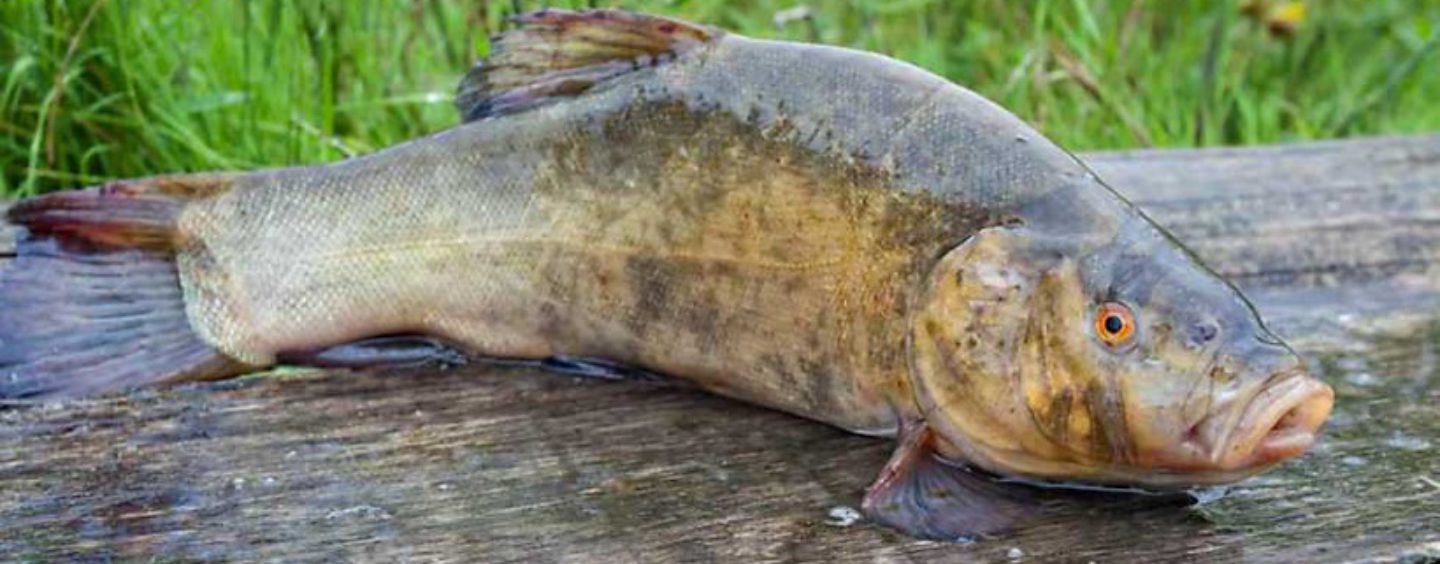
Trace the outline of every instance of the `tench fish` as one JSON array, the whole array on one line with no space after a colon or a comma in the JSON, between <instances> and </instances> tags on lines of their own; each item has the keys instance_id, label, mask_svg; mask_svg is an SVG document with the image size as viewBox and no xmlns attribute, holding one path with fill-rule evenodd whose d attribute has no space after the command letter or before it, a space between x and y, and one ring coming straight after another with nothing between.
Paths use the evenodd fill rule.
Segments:
<instances>
[{"instance_id":1,"label":"tench fish","mask_svg":"<svg viewBox=\"0 0 1440 564\"><path fill-rule=\"evenodd\" d=\"M667 375L712 392L818 420L853 432L899 439L899 447L862 503L870 518L922 537L953 538L1004 529L1024 508L981 472L1024 480L1171 488L1238 481L1307 450L1330 411L1333 394L1263 322L1245 297L1071 155L998 105L920 68L879 55L836 47L754 39L674 19L607 10L548 10L520 16L458 88L463 125L362 157L320 166L145 178L27 199L8 212L23 230L15 260L0 277L0 389L5 397L64 398L162 383L224 378L282 363L365 366L457 358L534 359Z\"/></svg>"}]
</instances>

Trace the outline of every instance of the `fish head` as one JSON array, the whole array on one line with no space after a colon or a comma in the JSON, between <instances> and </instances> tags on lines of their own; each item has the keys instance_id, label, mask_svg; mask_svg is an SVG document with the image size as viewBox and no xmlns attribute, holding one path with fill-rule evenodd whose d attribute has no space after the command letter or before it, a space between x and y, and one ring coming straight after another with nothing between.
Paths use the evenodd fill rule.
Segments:
<instances>
[{"instance_id":1,"label":"fish head","mask_svg":"<svg viewBox=\"0 0 1440 564\"><path fill-rule=\"evenodd\" d=\"M931 273L925 293L912 310L909 349L912 381L921 415L938 434L941 454L1005 475L1035 479L1169 489L1237 481L1307 450L1329 413L1334 395L1327 385L1308 375L1303 360L1265 327L1254 308L1237 289L1202 264L1170 236L1139 215L1100 238L1045 235L1021 226L987 228L944 256Z\"/></svg>"}]
</instances>

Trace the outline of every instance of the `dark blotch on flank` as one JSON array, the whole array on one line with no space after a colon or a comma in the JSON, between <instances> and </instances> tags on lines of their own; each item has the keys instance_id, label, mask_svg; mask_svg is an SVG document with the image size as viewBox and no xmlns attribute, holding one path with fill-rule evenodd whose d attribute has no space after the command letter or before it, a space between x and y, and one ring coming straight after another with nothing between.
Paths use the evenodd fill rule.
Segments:
<instances>
[{"instance_id":1,"label":"dark blotch on flank","mask_svg":"<svg viewBox=\"0 0 1440 564\"><path fill-rule=\"evenodd\" d=\"M629 279L635 300L636 307L627 320L632 331L638 335L645 335L648 323L654 320L662 320L670 318L673 313L671 309L672 287L681 277L673 271L678 267L669 261L637 254L629 257L626 264L626 274Z\"/></svg>"}]
</instances>

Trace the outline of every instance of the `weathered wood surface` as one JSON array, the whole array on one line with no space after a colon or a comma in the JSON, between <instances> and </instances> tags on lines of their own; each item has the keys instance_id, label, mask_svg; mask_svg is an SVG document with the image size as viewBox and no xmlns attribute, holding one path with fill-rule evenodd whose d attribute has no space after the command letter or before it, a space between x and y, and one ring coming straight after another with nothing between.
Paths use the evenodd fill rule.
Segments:
<instances>
[{"instance_id":1,"label":"weathered wood surface","mask_svg":"<svg viewBox=\"0 0 1440 564\"><path fill-rule=\"evenodd\" d=\"M11 203L4 201L0 201L0 261L3 261L13 256L15 239L15 228L7 223L3 220L3 214L9 207Z\"/></svg>"},{"instance_id":2,"label":"weathered wood surface","mask_svg":"<svg viewBox=\"0 0 1440 564\"><path fill-rule=\"evenodd\" d=\"M1196 508L1139 499L1057 497L1041 520L1013 533L967 546L915 541L863 522L847 527L826 524L832 507L854 507L891 446L788 416L692 392L641 384L585 381L521 369L489 367L379 374L315 373L205 385L0 412L0 553L13 558L102 557L228 559L686 560L843 559L886 561L949 559L1116 561L1202 560L1336 560L1440 555L1440 197L1440 137L1408 137L1236 150L1098 154L1087 157L1099 172L1251 293L1274 326L1305 353L1340 395L1326 441L1309 455Z\"/></svg>"}]
</instances>

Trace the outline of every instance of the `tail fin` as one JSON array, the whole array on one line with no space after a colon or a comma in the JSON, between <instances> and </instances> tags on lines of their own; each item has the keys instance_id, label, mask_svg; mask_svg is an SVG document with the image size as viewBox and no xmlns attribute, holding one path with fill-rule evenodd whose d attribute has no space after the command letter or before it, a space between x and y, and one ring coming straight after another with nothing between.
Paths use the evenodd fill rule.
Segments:
<instances>
[{"instance_id":1,"label":"tail fin","mask_svg":"<svg viewBox=\"0 0 1440 564\"><path fill-rule=\"evenodd\" d=\"M13 262L0 271L0 398L53 398L76 397L158 383L229 377L246 369L201 341L189 324L175 261L175 221L184 202L174 195L137 189L132 185L50 194L21 202L8 212L9 220L23 228Z\"/></svg>"}]
</instances>

